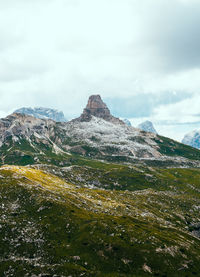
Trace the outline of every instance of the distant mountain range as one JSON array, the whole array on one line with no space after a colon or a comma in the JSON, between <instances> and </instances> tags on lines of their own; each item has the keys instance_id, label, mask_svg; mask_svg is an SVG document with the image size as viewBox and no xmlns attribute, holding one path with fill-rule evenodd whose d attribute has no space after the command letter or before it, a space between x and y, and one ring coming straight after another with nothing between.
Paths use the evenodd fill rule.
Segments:
<instances>
[{"instance_id":1,"label":"distant mountain range","mask_svg":"<svg viewBox=\"0 0 200 277\"><path fill-rule=\"evenodd\" d=\"M37 118L44 119L51 119L57 122L65 122L67 121L62 111L58 111L54 109L41 107L29 108L24 107L19 109L18 109L13 113L19 113L33 116Z\"/></svg>"}]
</instances>

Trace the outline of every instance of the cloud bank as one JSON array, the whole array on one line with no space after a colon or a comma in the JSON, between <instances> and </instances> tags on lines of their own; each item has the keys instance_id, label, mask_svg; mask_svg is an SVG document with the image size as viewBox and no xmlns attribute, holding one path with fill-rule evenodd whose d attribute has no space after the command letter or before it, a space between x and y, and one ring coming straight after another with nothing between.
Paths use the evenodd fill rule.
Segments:
<instances>
[{"instance_id":1,"label":"cloud bank","mask_svg":"<svg viewBox=\"0 0 200 277\"><path fill-rule=\"evenodd\" d=\"M80 114L86 102L89 95L95 93L101 94L112 110L116 115L132 118L152 118L156 120L182 122L195 122L200 121L199 115L200 93L200 57L199 53L200 43L199 29L200 21L200 2L193 0L188 1L178 0L147 0L109 0L29 0L1 0L0 8L0 116L3 116L22 106L46 106L61 109L69 119Z\"/></svg>"}]
</instances>

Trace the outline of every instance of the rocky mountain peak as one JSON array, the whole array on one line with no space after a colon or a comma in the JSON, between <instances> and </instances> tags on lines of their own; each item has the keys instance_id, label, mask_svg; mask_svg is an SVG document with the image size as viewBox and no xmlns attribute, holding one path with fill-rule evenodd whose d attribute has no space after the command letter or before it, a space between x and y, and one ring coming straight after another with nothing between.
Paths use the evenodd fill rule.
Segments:
<instances>
[{"instance_id":1,"label":"rocky mountain peak","mask_svg":"<svg viewBox=\"0 0 200 277\"><path fill-rule=\"evenodd\" d=\"M87 105L82 114L81 117L87 121L88 118L90 121L91 116L99 117L104 119L110 117L111 115L109 110L107 106L102 100L100 95L91 95L88 100L88 101Z\"/></svg>"},{"instance_id":2,"label":"rocky mountain peak","mask_svg":"<svg viewBox=\"0 0 200 277\"><path fill-rule=\"evenodd\" d=\"M127 119L125 118L123 119L122 119L124 123L128 126L132 126L131 122Z\"/></svg>"},{"instance_id":3,"label":"rocky mountain peak","mask_svg":"<svg viewBox=\"0 0 200 277\"><path fill-rule=\"evenodd\" d=\"M185 135L182 141L182 143L186 144L187 145L191 146L195 148L200 149L200 130L195 130Z\"/></svg>"},{"instance_id":4,"label":"rocky mountain peak","mask_svg":"<svg viewBox=\"0 0 200 277\"><path fill-rule=\"evenodd\" d=\"M137 127L142 130L147 132L151 132L157 134L157 132L154 127L152 122L147 120L148 121L145 121L138 125Z\"/></svg>"},{"instance_id":5,"label":"rocky mountain peak","mask_svg":"<svg viewBox=\"0 0 200 277\"><path fill-rule=\"evenodd\" d=\"M113 123L120 124L124 125L125 123L121 120L111 115L110 111L107 106L102 100L100 95L91 95L88 100L87 106L86 107L81 115L77 120L82 121L90 121L92 118L92 116L104 119L105 120Z\"/></svg>"},{"instance_id":6,"label":"rocky mountain peak","mask_svg":"<svg viewBox=\"0 0 200 277\"><path fill-rule=\"evenodd\" d=\"M66 122L65 116L64 116L63 112L55 110L55 109L40 107L30 108L32 107L27 108L26 106L15 111L14 113L18 113L32 116L36 118L45 119L51 119L57 122Z\"/></svg>"},{"instance_id":7,"label":"rocky mountain peak","mask_svg":"<svg viewBox=\"0 0 200 277\"><path fill-rule=\"evenodd\" d=\"M52 125L53 127L56 123L52 120L47 120L36 118L32 116L24 114L17 113L13 113L5 118L0 119L0 146L9 139L12 139L12 141L16 142L22 139L29 141L30 141L30 138L33 139L33 135L40 136L44 138L46 134L50 132Z\"/></svg>"}]
</instances>

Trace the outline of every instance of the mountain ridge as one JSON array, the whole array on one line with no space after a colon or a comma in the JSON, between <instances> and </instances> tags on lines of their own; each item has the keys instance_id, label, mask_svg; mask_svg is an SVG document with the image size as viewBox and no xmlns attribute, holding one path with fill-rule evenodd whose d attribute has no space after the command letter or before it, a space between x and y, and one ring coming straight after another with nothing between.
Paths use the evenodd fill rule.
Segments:
<instances>
[{"instance_id":1,"label":"mountain ridge","mask_svg":"<svg viewBox=\"0 0 200 277\"><path fill-rule=\"evenodd\" d=\"M99 96L95 96L96 99L101 101L100 106L104 107L99 109L99 103L96 104L93 98L86 107L81 117L68 122L57 122L47 119L38 119L29 115L17 114L13 114L5 118L0 120L0 143L1 163L23 161L23 165L26 161L32 164L38 162L51 162L52 158L59 159L61 164L66 163L70 155L77 155L94 159L105 160L116 162L130 162L134 164L135 160L142 162L175 164L181 166L191 165L198 166L200 158L200 152L170 139L162 137L152 133L148 133L127 125L117 118L113 117L108 109ZM88 106L93 108L89 113L89 119L84 113L88 114Z\"/></svg>"},{"instance_id":2,"label":"mountain ridge","mask_svg":"<svg viewBox=\"0 0 200 277\"><path fill-rule=\"evenodd\" d=\"M62 111L59 111L55 109L40 107L30 108L32 107L24 107L19 109L18 109L13 112L14 113L18 113L25 114L33 116L37 118L44 119L51 119L57 122L65 122L67 121Z\"/></svg>"}]
</instances>

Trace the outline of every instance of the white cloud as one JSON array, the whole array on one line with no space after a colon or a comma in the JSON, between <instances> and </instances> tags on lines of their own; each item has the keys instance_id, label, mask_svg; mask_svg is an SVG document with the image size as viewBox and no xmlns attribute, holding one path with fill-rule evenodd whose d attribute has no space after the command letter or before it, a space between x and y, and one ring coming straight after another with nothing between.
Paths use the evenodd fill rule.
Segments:
<instances>
[{"instance_id":1,"label":"white cloud","mask_svg":"<svg viewBox=\"0 0 200 277\"><path fill-rule=\"evenodd\" d=\"M199 110L200 102L200 95L195 95L189 99L180 101L180 102L163 106L163 105L156 108L155 108L154 112L153 117L159 119L159 121L172 121L176 123L186 123L199 122L200 120L200 114Z\"/></svg>"},{"instance_id":2,"label":"white cloud","mask_svg":"<svg viewBox=\"0 0 200 277\"><path fill-rule=\"evenodd\" d=\"M167 1L143 0L138 1L134 0L48 0L0 0L0 9L0 114L4 115L21 106L49 106L63 110L68 118L78 115L84 106L88 96L93 93L100 93L105 98L137 99L139 97L143 97L144 107L151 102L145 103L146 98L152 97L151 108L145 107L151 113L148 117L153 119L172 120L180 121L179 112L182 120L193 121L198 119L193 114L198 112L200 80L200 65L199 52L200 40L198 34L200 3L196 1L172 0ZM184 97L179 100L170 96L174 90L179 96L183 91ZM165 99L165 103L160 104L156 97ZM187 96L191 94L191 101Z\"/></svg>"}]
</instances>

